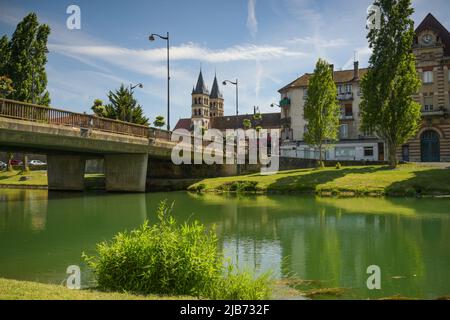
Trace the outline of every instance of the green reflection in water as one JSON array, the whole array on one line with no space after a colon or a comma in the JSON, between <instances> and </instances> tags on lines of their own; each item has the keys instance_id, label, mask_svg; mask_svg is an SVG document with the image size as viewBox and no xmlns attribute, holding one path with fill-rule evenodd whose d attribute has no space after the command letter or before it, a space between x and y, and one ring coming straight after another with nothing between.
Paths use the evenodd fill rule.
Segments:
<instances>
[{"instance_id":1,"label":"green reflection in water","mask_svg":"<svg viewBox=\"0 0 450 320\"><path fill-rule=\"evenodd\" d=\"M372 298L396 295L425 298L432 298L450 294L450 199L405 199L359 198L354 199L322 198L280 195L260 196L227 196L211 194L204 195L183 193L151 194L59 193L31 190L2 190L0 194L0 277L58 283L64 280L66 267L71 264L83 265L80 256L82 251L91 251L99 241L110 239L118 232L135 228L147 218L155 222L154 212L160 200L167 199L175 202L175 216L180 222L197 219L210 226L215 225L224 254L244 268L259 271L271 269L278 279L293 276L309 280L321 280L324 287L352 288L349 298ZM382 272L382 290L366 290L366 268L371 264L380 265Z\"/></svg>"}]
</instances>

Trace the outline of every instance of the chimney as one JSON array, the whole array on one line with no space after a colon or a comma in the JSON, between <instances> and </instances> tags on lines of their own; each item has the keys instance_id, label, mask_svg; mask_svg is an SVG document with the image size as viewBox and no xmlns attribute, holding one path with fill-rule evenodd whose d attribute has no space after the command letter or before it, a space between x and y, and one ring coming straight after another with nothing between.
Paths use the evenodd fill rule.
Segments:
<instances>
[{"instance_id":1,"label":"chimney","mask_svg":"<svg viewBox=\"0 0 450 320\"><path fill-rule=\"evenodd\" d=\"M332 77L334 80L334 64L330 64L330 68L332 73Z\"/></svg>"},{"instance_id":2,"label":"chimney","mask_svg":"<svg viewBox=\"0 0 450 320\"><path fill-rule=\"evenodd\" d=\"M354 64L354 79L359 79L359 61L355 61Z\"/></svg>"}]
</instances>

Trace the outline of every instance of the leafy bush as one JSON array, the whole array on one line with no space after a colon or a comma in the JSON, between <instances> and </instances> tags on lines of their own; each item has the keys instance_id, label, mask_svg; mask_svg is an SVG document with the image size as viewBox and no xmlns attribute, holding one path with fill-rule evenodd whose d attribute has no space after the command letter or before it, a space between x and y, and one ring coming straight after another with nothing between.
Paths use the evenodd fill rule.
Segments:
<instances>
[{"instance_id":1,"label":"leafy bush","mask_svg":"<svg viewBox=\"0 0 450 320\"><path fill-rule=\"evenodd\" d=\"M253 192L258 191L257 185L257 181L234 181L230 183L226 183L220 186L219 189L223 191L234 192Z\"/></svg>"},{"instance_id":2,"label":"leafy bush","mask_svg":"<svg viewBox=\"0 0 450 320\"><path fill-rule=\"evenodd\" d=\"M341 165L340 162L337 162L336 167L337 170L341 169Z\"/></svg>"},{"instance_id":3,"label":"leafy bush","mask_svg":"<svg viewBox=\"0 0 450 320\"><path fill-rule=\"evenodd\" d=\"M119 233L111 242L103 242L97 245L97 256L82 255L91 269L93 269L99 289L111 291L125 291L146 294L190 295L194 296L217 299L267 299L270 294L270 285L268 276L264 275L256 279L248 273L233 272L233 268L229 267L225 270L223 257L217 246L217 239L214 230L208 231L200 222L178 224L171 214L173 208L167 206L166 202L162 202L157 211L158 223L151 226L148 221L135 231Z\"/></svg>"},{"instance_id":4,"label":"leafy bush","mask_svg":"<svg viewBox=\"0 0 450 320\"><path fill-rule=\"evenodd\" d=\"M195 185L189 187L188 190L194 192L201 192L205 191L206 187L206 184L202 183Z\"/></svg>"}]
</instances>

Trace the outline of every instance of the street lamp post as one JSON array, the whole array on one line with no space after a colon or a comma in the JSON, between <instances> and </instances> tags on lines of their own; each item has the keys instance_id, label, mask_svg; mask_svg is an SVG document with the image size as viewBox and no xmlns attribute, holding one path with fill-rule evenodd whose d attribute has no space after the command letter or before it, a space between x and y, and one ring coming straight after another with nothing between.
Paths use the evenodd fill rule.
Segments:
<instances>
[{"instance_id":1,"label":"street lamp post","mask_svg":"<svg viewBox=\"0 0 450 320\"><path fill-rule=\"evenodd\" d=\"M228 83L234 85L235 85L236 89L236 115L239 115L238 100L238 80L237 78L235 82L228 80L223 81L223 85L226 86L227 84Z\"/></svg>"},{"instance_id":2,"label":"street lamp post","mask_svg":"<svg viewBox=\"0 0 450 320\"><path fill-rule=\"evenodd\" d=\"M134 91L134 89L138 87L142 89L143 88L143 84L141 83L139 83L135 85L130 84L129 88L130 90L130 94L133 95ZM131 124L133 115L132 113L132 110L130 110L129 121Z\"/></svg>"},{"instance_id":3,"label":"street lamp post","mask_svg":"<svg viewBox=\"0 0 450 320\"><path fill-rule=\"evenodd\" d=\"M149 41L154 41L156 36L163 40L167 40L167 131L170 131L170 57L169 53L170 43L169 33L168 31L166 36L162 36L158 34L154 34L152 33L149 37Z\"/></svg>"}]
</instances>

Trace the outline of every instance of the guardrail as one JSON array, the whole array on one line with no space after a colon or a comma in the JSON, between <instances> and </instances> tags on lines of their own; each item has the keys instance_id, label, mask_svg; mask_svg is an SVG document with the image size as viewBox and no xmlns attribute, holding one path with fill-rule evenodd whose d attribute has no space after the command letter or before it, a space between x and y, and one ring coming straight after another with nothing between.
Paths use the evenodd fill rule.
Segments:
<instances>
[{"instance_id":1,"label":"guardrail","mask_svg":"<svg viewBox=\"0 0 450 320\"><path fill-rule=\"evenodd\" d=\"M170 132L141 125L111 119L103 118L93 115L82 114L28 103L5 99L0 99L0 116L5 117L23 120L56 125L61 125L85 129L89 129L125 135L166 140L170 140Z\"/></svg>"}]
</instances>

